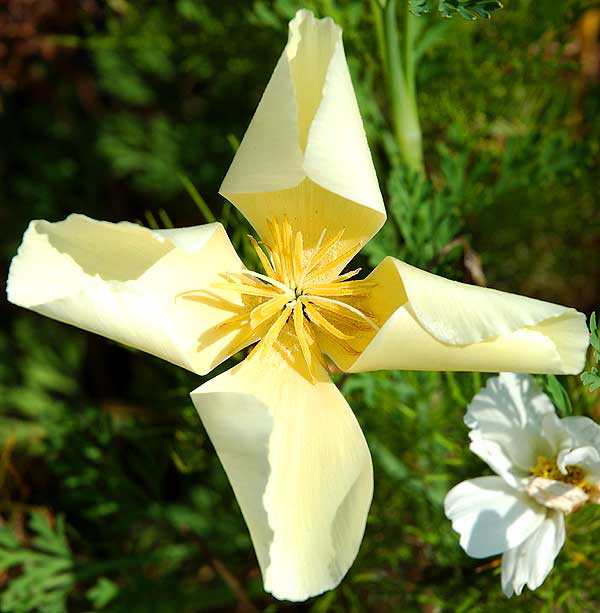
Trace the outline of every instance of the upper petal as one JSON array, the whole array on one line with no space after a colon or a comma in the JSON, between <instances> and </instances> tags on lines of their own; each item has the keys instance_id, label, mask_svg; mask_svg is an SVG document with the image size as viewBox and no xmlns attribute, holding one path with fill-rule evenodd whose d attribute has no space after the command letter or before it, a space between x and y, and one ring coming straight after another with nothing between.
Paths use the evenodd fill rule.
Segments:
<instances>
[{"instance_id":1,"label":"upper petal","mask_svg":"<svg viewBox=\"0 0 600 613\"><path fill-rule=\"evenodd\" d=\"M12 261L7 284L8 300L18 305L142 350L199 373L206 373L227 356L221 354L231 341L230 336L217 333L214 326L240 309L239 298L234 294L225 298L216 293L202 302L176 299L177 295L186 290L205 289L212 293L211 286L221 272L239 270L243 267L222 226L214 224L176 230L152 230L127 222L116 224L94 220L82 215L71 215L65 221L54 223L38 220L30 223L16 257Z\"/></svg>"},{"instance_id":2,"label":"upper petal","mask_svg":"<svg viewBox=\"0 0 600 613\"><path fill-rule=\"evenodd\" d=\"M315 245L323 228L328 228L334 234L343 227L347 228L339 249L345 250L358 240L367 241L385 222L385 210L344 53L341 30L330 18L317 20L310 11L300 10L289 24L289 39L221 187L220 191L240 209L264 240L269 240L270 232L266 221L269 216L288 216L293 227L303 232L306 247L310 248Z\"/></svg>"},{"instance_id":3,"label":"upper petal","mask_svg":"<svg viewBox=\"0 0 600 613\"><path fill-rule=\"evenodd\" d=\"M586 417L572 416L574 417L566 417L561 420L562 424L571 433L573 447L590 446L600 450L600 426L590 418Z\"/></svg>"},{"instance_id":4,"label":"upper petal","mask_svg":"<svg viewBox=\"0 0 600 613\"><path fill-rule=\"evenodd\" d=\"M542 434L542 424L546 415L555 415L554 407L548 396L539 390L532 378L526 375L507 373L503 373L498 376L489 378L485 387L478 392L469 404L464 419L466 425L473 430L470 434L471 440L479 446L485 441L497 444L510 461L513 466L521 470L524 477L536 465L537 457L541 455L550 457L558 451ZM471 448L486 461L489 460L475 449Z\"/></svg>"},{"instance_id":5,"label":"upper petal","mask_svg":"<svg viewBox=\"0 0 600 613\"><path fill-rule=\"evenodd\" d=\"M554 561L564 543L565 537L564 515L556 511L550 511L544 521L533 534L517 547L506 552L502 559L502 585L504 593L509 597L514 593L520 595L525 584L531 589L535 589L541 585L553 567Z\"/></svg>"},{"instance_id":6,"label":"upper petal","mask_svg":"<svg viewBox=\"0 0 600 613\"><path fill-rule=\"evenodd\" d=\"M192 398L229 478L247 523L263 575L265 589L280 599L302 600L334 587L340 582L356 556L363 534L372 495L372 466L369 451L359 426L348 404L322 370L318 384L309 383L301 357L279 347L263 358L256 355L192 392Z\"/></svg>"},{"instance_id":7,"label":"upper petal","mask_svg":"<svg viewBox=\"0 0 600 613\"><path fill-rule=\"evenodd\" d=\"M530 499L527 495L508 486L500 477L492 476L473 479L462 482L450 490L445 499L444 508L446 515L452 522L453 529L460 534L460 546L472 557L481 558L501 553L518 545L532 533L542 522L546 515L546 511Z\"/></svg>"},{"instance_id":8,"label":"upper petal","mask_svg":"<svg viewBox=\"0 0 600 613\"><path fill-rule=\"evenodd\" d=\"M340 367L353 372L389 368L421 370L445 370L576 373L583 368L589 337L585 316L573 309L516 295L448 280L415 268L392 258L386 258L367 279L378 283L369 300L369 308L383 324L378 333L373 335L358 358L352 359L344 355L332 355Z\"/></svg>"}]
</instances>

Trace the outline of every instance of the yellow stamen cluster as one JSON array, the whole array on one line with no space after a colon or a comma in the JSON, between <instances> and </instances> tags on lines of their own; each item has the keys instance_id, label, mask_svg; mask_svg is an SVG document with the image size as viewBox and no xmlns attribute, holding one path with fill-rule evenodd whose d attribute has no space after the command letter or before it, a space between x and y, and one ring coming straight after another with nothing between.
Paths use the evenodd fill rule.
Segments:
<instances>
[{"instance_id":1,"label":"yellow stamen cluster","mask_svg":"<svg viewBox=\"0 0 600 613\"><path fill-rule=\"evenodd\" d=\"M591 488L586 479L586 473L581 467L570 465L566 467L567 474L563 474L557 466L556 458L551 460L543 456L538 456L536 465L530 470L533 476L562 482L571 484L581 489L587 493Z\"/></svg>"},{"instance_id":2,"label":"yellow stamen cluster","mask_svg":"<svg viewBox=\"0 0 600 613\"><path fill-rule=\"evenodd\" d=\"M226 273L222 275L226 282L214 284L212 287L239 292L250 305L247 310L222 322L220 327L234 324L244 332L236 340L237 347L242 348L253 338L262 338L252 353L267 352L277 340L285 326L295 335L312 381L316 382L315 360L324 365L323 357L316 343L316 330L324 333L349 352L356 352L349 342L361 331L378 328L372 314L352 304L364 297L375 287L375 283L354 279L360 268L338 276L331 272L342 265L363 245L360 241L339 254L335 253L345 230L343 230L326 240L327 231L323 230L314 248L306 251L301 231L294 232L286 216L281 221L271 218L268 222L274 243L261 245L250 235L250 241L264 269L264 274L248 270L238 273Z\"/></svg>"}]
</instances>

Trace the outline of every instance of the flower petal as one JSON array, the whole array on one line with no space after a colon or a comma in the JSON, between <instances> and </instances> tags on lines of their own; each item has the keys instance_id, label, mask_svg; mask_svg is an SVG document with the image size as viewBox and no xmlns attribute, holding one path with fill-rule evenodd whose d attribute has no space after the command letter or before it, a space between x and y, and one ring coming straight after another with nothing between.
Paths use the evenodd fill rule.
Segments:
<instances>
[{"instance_id":1,"label":"flower petal","mask_svg":"<svg viewBox=\"0 0 600 613\"><path fill-rule=\"evenodd\" d=\"M567 429L571 435L573 447L591 446L600 449L600 426L590 418L586 417L572 416L574 417L566 417L561 420L562 423Z\"/></svg>"},{"instance_id":2,"label":"flower petal","mask_svg":"<svg viewBox=\"0 0 600 613\"><path fill-rule=\"evenodd\" d=\"M510 486L514 488L521 488L526 484L530 476L529 472L516 466L510 456L501 445L492 440L487 440L477 432L472 432L471 437L470 450L481 458L498 475Z\"/></svg>"},{"instance_id":3,"label":"flower petal","mask_svg":"<svg viewBox=\"0 0 600 613\"><path fill-rule=\"evenodd\" d=\"M508 486L500 477L490 476L463 481L449 491L444 502L445 513L452 522L453 529L460 534L460 546L472 557L481 558L501 553L518 545L540 526L546 515L546 511L530 499L527 495Z\"/></svg>"},{"instance_id":4,"label":"flower petal","mask_svg":"<svg viewBox=\"0 0 600 613\"><path fill-rule=\"evenodd\" d=\"M527 487L527 493L542 506L564 513L570 513L580 508L587 502L589 498L585 491L575 485L541 477L536 477L531 480Z\"/></svg>"},{"instance_id":5,"label":"flower petal","mask_svg":"<svg viewBox=\"0 0 600 613\"><path fill-rule=\"evenodd\" d=\"M495 470L496 468L486 455L486 442L498 445L502 454L522 478L536 465L538 456L552 457L559 451L544 438L542 431L542 424L546 415L555 416L554 407L548 396L540 391L530 376L510 373L502 373L498 376L489 378L486 384L470 402L464 420L466 425L473 430L469 435L472 441L471 448L477 454ZM509 477L508 482L514 486Z\"/></svg>"},{"instance_id":6,"label":"flower petal","mask_svg":"<svg viewBox=\"0 0 600 613\"><path fill-rule=\"evenodd\" d=\"M541 435L551 449L550 454L543 454L549 457L554 457L562 451L572 448L572 437L560 418L554 413L548 413L542 417Z\"/></svg>"},{"instance_id":7,"label":"flower petal","mask_svg":"<svg viewBox=\"0 0 600 613\"><path fill-rule=\"evenodd\" d=\"M509 597L514 593L520 595L525 584L532 590L540 586L552 569L555 559L564 543L565 537L564 515L556 511L551 511L539 528L517 547L504 553L502 560L502 585L504 593Z\"/></svg>"},{"instance_id":8,"label":"flower petal","mask_svg":"<svg viewBox=\"0 0 600 613\"><path fill-rule=\"evenodd\" d=\"M597 448L589 446L583 446L572 450L566 449L562 450L558 455L557 462L559 469L563 474L567 474L567 466L578 466L584 468L587 474L594 480L600 479L600 452Z\"/></svg>"},{"instance_id":9,"label":"flower petal","mask_svg":"<svg viewBox=\"0 0 600 613\"><path fill-rule=\"evenodd\" d=\"M198 373L206 373L228 355L221 354L231 340L230 334L218 333L213 327L241 308L237 294L210 290L211 283L218 280L218 273L236 271L243 267L222 226L214 224L176 230L152 230L127 222L116 224L97 221L81 215L71 215L65 221L54 223L38 220L30 222L16 257L12 260L7 287L9 301L47 316L145 351ZM192 289L208 290L213 294L202 301L175 299L179 293Z\"/></svg>"},{"instance_id":10,"label":"flower petal","mask_svg":"<svg viewBox=\"0 0 600 613\"><path fill-rule=\"evenodd\" d=\"M368 307L383 324L379 332L368 339L358 358L338 353L331 356L342 369L352 372L383 369L446 370L569 373L577 373L583 368L589 337L585 316L573 309L525 297L451 281L415 268L392 258L386 258L367 279L377 284L370 297Z\"/></svg>"},{"instance_id":11,"label":"flower petal","mask_svg":"<svg viewBox=\"0 0 600 613\"><path fill-rule=\"evenodd\" d=\"M317 20L310 11L300 10L290 23L288 43L278 63L220 190L244 214L265 241L270 239L267 217L287 215L293 227L303 232L305 245L309 250L317 243L322 229L327 227L332 237L344 226L346 231L340 245L340 253L359 240L367 241L385 222L385 210L354 92L343 48L341 30L330 18Z\"/></svg>"},{"instance_id":12,"label":"flower petal","mask_svg":"<svg viewBox=\"0 0 600 613\"><path fill-rule=\"evenodd\" d=\"M301 357L278 346L262 358L259 353L193 391L192 398L229 478L249 528L263 576L265 589L280 599L302 600L334 587L341 581L357 554L364 530L372 495L372 466L369 451L357 421L344 398L321 369L318 384L310 383Z\"/></svg>"}]
</instances>

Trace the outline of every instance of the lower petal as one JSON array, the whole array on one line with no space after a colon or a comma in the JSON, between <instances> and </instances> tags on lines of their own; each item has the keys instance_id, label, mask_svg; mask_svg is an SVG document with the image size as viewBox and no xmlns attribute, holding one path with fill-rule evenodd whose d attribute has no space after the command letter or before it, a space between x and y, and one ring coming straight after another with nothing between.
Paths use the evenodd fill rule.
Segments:
<instances>
[{"instance_id":1,"label":"lower petal","mask_svg":"<svg viewBox=\"0 0 600 613\"><path fill-rule=\"evenodd\" d=\"M541 585L553 567L554 561L564 543L565 533L564 516L561 512L552 511L534 533L518 546L506 552L502 559L502 585L504 593L509 597L514 593L520 595L525 584L531 589L535 589Z\"/></svg>"},{"instance_id":2,"label":"lower petal","mask_svg":"<svg viewBox=\"0 0 600 613\"><path fill-rule=\"evenodd\" d=\"M372 496L372 464L367 444L353 413L341 394L322 370L318 384L309 383L302 357L278 347L263 357L254 356L195 390L191 396L228 476L249 529L263 575L265 589L278 598L299 601L333 588L339 583L356 557L365 528L366 519Z\"/></svg>"},{"instance_id":3,"label":"lower petal","mask_svg":"<svg viewBox=\"0 0 600 613\"><path fill-rule=\"evenodd\" d=\"M508 486L501 477L491 476L464 481L452 488L446 497L444 506L446 515L452 522L452 527L460 536L460 544L467 554L476 558L482 558L504 552L517 546L539 527L546 515L546 511L534 502L525 494Z\"/></svg>"}]
</instances>

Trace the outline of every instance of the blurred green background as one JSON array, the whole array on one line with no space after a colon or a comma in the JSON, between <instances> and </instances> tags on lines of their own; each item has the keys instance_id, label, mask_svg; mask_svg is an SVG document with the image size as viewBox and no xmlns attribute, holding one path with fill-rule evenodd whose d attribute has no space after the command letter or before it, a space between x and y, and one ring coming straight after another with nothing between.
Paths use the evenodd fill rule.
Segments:
<instances>
[{"instance_id":1,"label":"blurred green background","mask_svg":"<svg viewBox=\"0 0 600 613\"><path fill-rule=\"evenodd\" d=\"M389 216L387 225L362 254L362 265L373 266L387 253L443 275L573 306L589 314L599 305L600 3L575 0L510 0L488 20L440 16L436 0L420 19L414 41L418 112L423 133L424 173L408 171L396 129L393 98L381 46L382 4L379 0L275 0L6 0L0 9L0 276L3 280L29 219L60 220L73 211L109 221L130 220L157 227L196 225L216 218L225 224L240 254L250 259L244 220L216 193L287 38L287 20L302 6L332 17L344 28L345 46ZM486 473L485 465L467 451L467 431L461 420L466 405L485 380L484 375L392 372L340 377L336 380L361 422L375 461L375 495L360 556L339 588L305 604L278 603L264 593L250 540L228 482L187 395L203 379L158 360L0 301L0 610L7 613L82 611L182 613L201 611L507 611L600 611L599 561L600 511L588 507L568 518L568 538L553 572L538 591L507 601L501 592L498 560L472 560L464 554L442 511L446 491L460 480ZM600 418L600 397L585 390L577 377L561 378L577 413ZM407 3L397 0L399 42L402 46ZM412 0L415 11L427 3Z\"/></svg>"}]
</instances>

